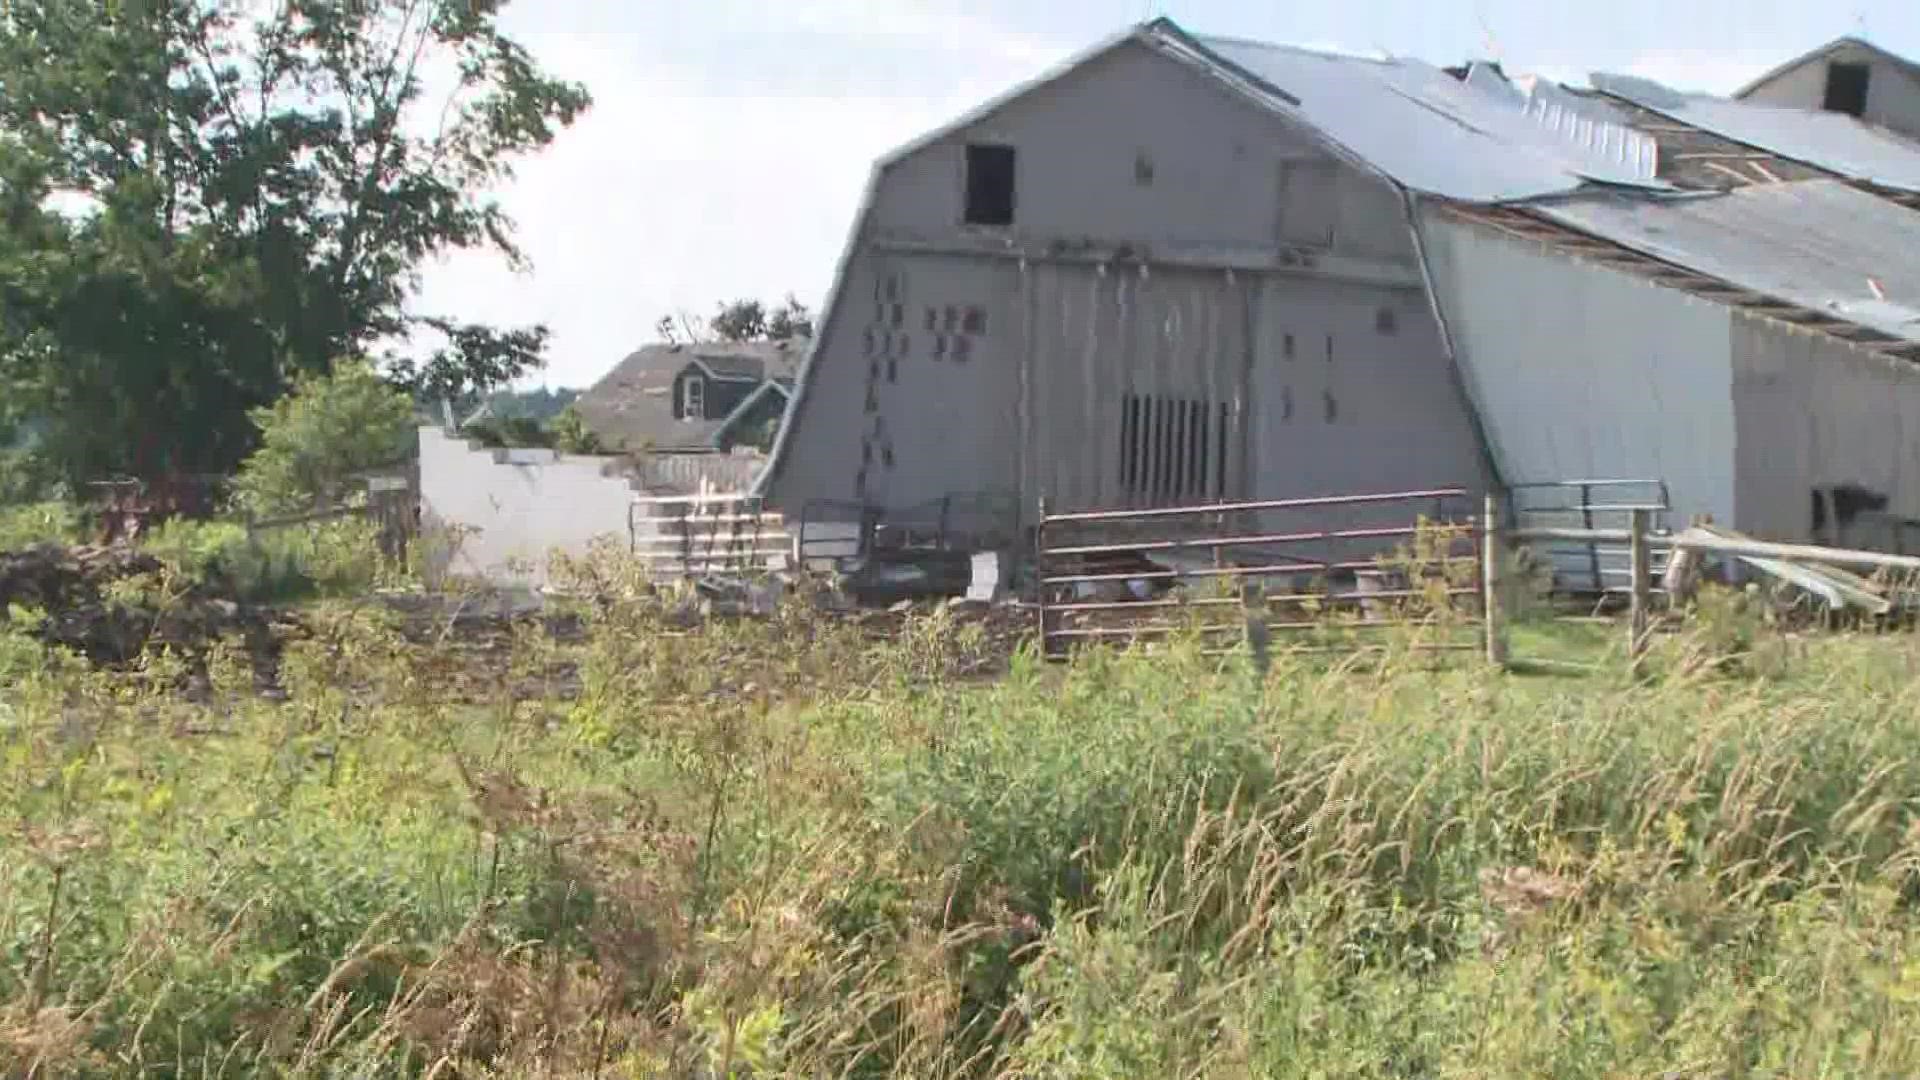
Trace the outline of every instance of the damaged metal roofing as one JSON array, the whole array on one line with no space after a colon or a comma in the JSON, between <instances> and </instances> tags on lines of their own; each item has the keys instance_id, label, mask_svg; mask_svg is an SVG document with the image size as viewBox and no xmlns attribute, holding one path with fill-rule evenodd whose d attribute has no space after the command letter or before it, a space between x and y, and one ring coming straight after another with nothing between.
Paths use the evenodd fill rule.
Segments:
<instances>
[{"instance_id":1,"label":"damaged metal roofing","mask_svg":"<svg viewBox=\"0 0 1920 1080\"><path fill-rule=\"evenodd\" d=\"M1906 341L1920 343L1920 222L1920 215L1834 179L1748 186L1724 194L1654 199L1593 196L1533 205L1531 212L1652 257Z\"/></svg>"},{"instance_id":2,"label":"damaged metal roofing","mask_svg":"<svg viewBox=\"0 0 1920 1080\"><path fill-rule=\"evenodd\" d=\"M1163 19L1147 27L1149 37L1178 55L1223 69L1221 74L1253 81L1253 95L1276 112L1309 125L1353 156L1409 189L1450 199L1491 203L1571 193L1596 182L1660 191L1668 186L1657 178L1654 140L1625 125L1569 108L1562 97L1532 93L1489 79L1462 81L1429 64L1406 58L1380 60L1331 54L1237 39L1188 35Z\"/></svg>"},{"instance_id":3,"label":"damaged metal roofing","mask_svg":"<svg viewBox=\"0 0 1920 1080\"><path fill-rule=\"evenodd\" d=\"M1779 155L1816 165L1844 176L1908 192L1920 192L1920 145L1840 113L1772 106L1685 93L1639 77L1596 73L1590 77L1594 88L1680 122Z\"/></svg>"}]
</instances>

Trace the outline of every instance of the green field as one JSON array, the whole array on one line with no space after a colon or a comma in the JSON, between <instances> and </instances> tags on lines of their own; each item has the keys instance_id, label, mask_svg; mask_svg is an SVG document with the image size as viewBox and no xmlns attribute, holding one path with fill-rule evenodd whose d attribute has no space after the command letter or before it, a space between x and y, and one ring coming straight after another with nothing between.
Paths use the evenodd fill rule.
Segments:
<instances>
[{"instance_id":1,"label":"green field","mask_svg":"<svg viewBox=\"0 0 1920 1080\"><path fill-rule=\"evenodd\" d=\"M0 1058L19 1076L358 1076L1683 1077L1920 1076L1920 761L1920 645L1901 635L1789 638L1721 610L1661 640L1642 682L1625 679L1609 634L1518 628L1515 649L1595 662L1590 676L1499 674L1464 656L1439 665L1407 651L1338 665L1281 656L1265 678L1192 647L1047 665L1020 653L1006 666L980 630L936 614L878 627L791 611L772 621L688 625L665 602L619 598L586 606L578 627L423 628L366 603L316 605L277 663L279 692L261 694L245 650L216 649L201 679L164 654L129 672L44 664L17 620L0 651Z\"/></svg>"}]
</instances>

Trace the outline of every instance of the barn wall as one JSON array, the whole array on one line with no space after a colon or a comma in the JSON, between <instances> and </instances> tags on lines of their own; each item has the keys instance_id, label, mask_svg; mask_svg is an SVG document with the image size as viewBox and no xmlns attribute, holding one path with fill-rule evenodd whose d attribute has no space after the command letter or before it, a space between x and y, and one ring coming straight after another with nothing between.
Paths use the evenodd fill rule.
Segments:
<instances>
[{"instance_id":1,"label":"barn wall","mask_svg":"<svg viewBox=\"0 0 1920 1080\"><path fill-rule=\"evenodd\" d=\"M1724 307L1521 240L1430 213L1424 227L1438 293L1464 376L1503 476L1509 483L1584 478L1665 479L1678 521L1706 512L1719 521L1736 521L1735 426L1732 385L1732 313Z\"/></svg>"},{"instance_id":2,"label":"barn wall","mask_svg":"<svg viewBox=\"0 0 1920 1080\"><path fill-rule=\"evenodd\" d=\"M1028 506L1043 498L1057 511L1193 503L1243 495L1247 486L1244 460L1249 335L1256 279L1209 271L1040 264L1030 267L1023 284L1023 324L1031 352L1029 430L1023 489ZM1132 397L1133 420L1124 419ZM1131 430L1131 455L1123 443Z\"/></svg>"},{"instance_id":3,"label":"barn wall","mask_svg":"<svg viewBox=\"0 0 1920 1080\"><path fill-rule=\"evenodd\" d=\"M1865 62L1871 66L1864 119L1920 138L1920 82L1900 67L1868 49L1848 47L1788 70L1747 95L1745 99L1754 103L1818 110L1824 105L1828 63L1833 62Z\"/></svg>"},{"instance_id":4,"label":"barn wall","mask_svg":"<svg viewBox=\"0 0 1920 1080\"><path fill-rule=\"evenodd\" d=\"M780 475L768 496L794 516L812 504L833 503L902 510L950 495L1017 492L1019 360L1023 349L1018 270L1013 262L981 257L860 254L852 262L821 333L804 410L789 436Z\"/></svg>"},{"instance_id":5,"label":"barn wall","mask_svg":"<svg viewBox=\"0 0 1920 1080\"><path fill-rule=\"evenodd\" d=\"M1442 340L1424 292L1273 276L1262 285L1252 379L1252 459L1255 464L1250 494L1261 500L1451 487L1482 491L1487 479L1471 416L1453 381ZM1404 518L1405 511L1396 507L1385 513Z\"/></svg>"},{"instance_id":6,"label":"barn wall","mask_svg":"<svg viewBox=\"0 0 1920 1080\"><path fill-rule=\"evenodd\" d=\"M1433 477L1471 486L1480 473L1467 412L1449 383L1441 340L1417 287L1420 274L1403 205L1392 186L1334 161L1306 136L1145 46L1126 45L1016 99L968 128L932 142L882 170L831 304L765 494L790 515L829 502L899 511L956 494L1014 495L1029 516L1043 497L1058 510L1197 500L1195 490L1239 495L1323 494L1353 485L1380 491ZM1318 428L1258 428L1255 412L1279 400L1285 381L1255 391L1262 349L1278 350L1288 327L1322 342L1330 332L1340 344L1334 371L1298 376L1319 417L1328 385L1345 412ZM1017 224L1012 230L962 229L965 145L978 140L1017 147ZM1165 470L1213 471L1213 483L1169 484ZM1282 249L1327 252L1282 272ZM1374 330L1380 307L1394 308L1395 335ZM956 322L970 352L957 362L950 352ZM1181 444L1190 450L1177 460L1152 457ZM1258 457L1267 452L1285 459L1283 473ZM1140 480L1144 469L1160 469L1158 486ZM1128 438L1146 461L1126 459Z\"/></svg>"},{"instance_id":7,"label":"barn wall","mask_svg":"<svg viewBox=\"0 0 1920 1080\"><path fill-rule=\"evenodd\" d=\"M892 165L880 181L870 222L872 229L897 234L942 234L963 225L966 144L977 141L1013 145L1017 152L1015 236L1086 237L1153 248L1172 244L1258 250L1285 241L1324 248L1329 237L1341 252L1388 257L1411 257L1404 216L1392 189L1335 164L1315 142L1187 67L1137 44L1126 44Z\"/></svg>"},{"instance_id":8,"label":"barn wall","mask_svg":"<svg viewBox=\"0 0 1920 1080\"><path fill-rule=\"evenodd\" d=\"M1278 498L1484 483L1480 455L1467 410L1452 385L1438 331L1420 291L1334 282L1302 275L1083 264L952 256L862 256L823 336L807 413L790 437L789 459L772 495L790 514L819 499L902 510L953 494L1014 494L1031 511L1043 497L1057 511L1199 502L1222 498Z\"/></svg>"},{"instance_id":9,"label":"barn wall","mask_svg":"<svg viewBox=\"0 0 1920 1080\"><path fill-rule=\"evenodd\" d=\"M1874 356L1825 335L1805 332L1768 320L1741 315L1734 321L1734 391L1738 437L1739 527L1762 537L1787 541L1813 540L1865 548L1916 550L1920 531L1910 529L1904 539L1892 532L1890 518L1920 519L1920 368ZM1885 512L1864 514L1841 528L1830 511L1826 531L1813 529L1813 492L1839 486L1856 486L1888 498Z\"/></svg>"}]
</instances>

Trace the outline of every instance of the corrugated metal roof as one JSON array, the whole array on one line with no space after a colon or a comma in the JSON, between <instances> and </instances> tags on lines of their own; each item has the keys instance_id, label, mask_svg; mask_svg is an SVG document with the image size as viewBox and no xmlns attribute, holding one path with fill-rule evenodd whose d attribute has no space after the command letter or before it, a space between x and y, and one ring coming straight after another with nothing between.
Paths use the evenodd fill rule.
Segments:
<instances>
[{"instance_id":1,"label":"corrugated metal roof","mask_svg":"<svg viewBox=\"0 0 1920 1080\"><path fill-rule=\"evenodd\" d=\"M1164 42L1194 45L1206 59L1222 62L1280 93L1265 102L1278 113L1301 120L1405 187L1439 196L1473 202L1499 202L1573 192L1589 181L1656 189L1654 142L1648 136L1591 114L1574 114L1561 100L1538 99L1499 79L1462 81L1429 64L1411 59L1373 60L1235 39L1187 35L1166 23L1156 28Z\"/></svg>"},{"instance_id":2,"label":"corrugated metal roof","mask_svg":"<svg viewBox=\"0 0 1920 1080\"><path fill-rule=\"evenodd\" d=\"M1750 186L1721 195L1660 199L1592 196L1533 206L1532 212L1673 264L1911 342L1920 342L1920 243L1920 215L1833 179Z\"/></svg>"},{"instance_id":3,"label":"corrugated metal roof","mask_svg":"<svg viewBox=\"0 0 1920 1080\"><path fill-rule=\"evenodd\" d=\"M1593 87L1676 120L1769 152L1813 164L1847 177L1905 191L1920 192L1920 146L1840 113L1779 107L1683 93L1644 78L1597 73L1590 77Z\"/></svg>"}]
</instances>

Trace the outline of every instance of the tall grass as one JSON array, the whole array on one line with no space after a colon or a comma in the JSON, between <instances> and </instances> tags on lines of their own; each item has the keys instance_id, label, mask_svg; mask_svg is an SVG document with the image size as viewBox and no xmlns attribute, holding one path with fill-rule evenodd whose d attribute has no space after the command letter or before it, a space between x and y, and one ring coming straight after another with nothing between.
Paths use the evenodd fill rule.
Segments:
<instances>
[{"instance_id":1,"label":"tall grass","mask_svg":"<svg viewBox=\"0 0 1920 1080\"><path fill-rule=\"evenodd\" d=\"M504 660L463 659L456 636L419 646L366 606L322 606L279 663L285 701L258 698L239 649L215 657L212 695L182 696L165 655L132 674L14 665L0 721L0 1057L22 1075L1341 1076L1915 1075L1920 1072L1920 918L1918 649L1905 637L1830 638L1775 656L1766 679L1698 659L1725 636L1683 636L1647 679L1531 679L1394 658L1331 666L1281 654L1264 679L1184 643L1158 655L1093 655L1061 668L1022 655L991 685L969 678L986 647L978 630L932 615L885 633L790 608L774 620L687 626L680 603L604 573L577 646L521 626ZM578 693L553 692L560 661L578 667Z\"/></svg>"}]
</instances>

